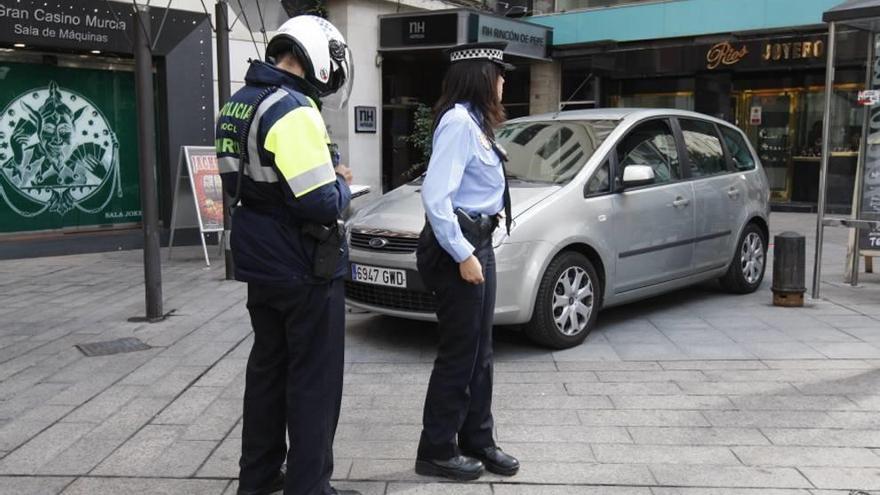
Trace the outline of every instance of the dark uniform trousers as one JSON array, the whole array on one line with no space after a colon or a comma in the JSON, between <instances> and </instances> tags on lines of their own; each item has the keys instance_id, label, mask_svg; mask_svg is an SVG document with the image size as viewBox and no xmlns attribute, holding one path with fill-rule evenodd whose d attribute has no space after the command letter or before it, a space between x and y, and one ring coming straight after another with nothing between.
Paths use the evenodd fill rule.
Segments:
<instances>
[{"instance_id":1,"label":"dark uniform trousers","mask_svg":"<svg viewBox=\"0 0 880 495\"><path fill-rule=\"evenodd\" d=\"M430 229L426 228L420 237L417 255L419 272L425 283L435 294L438 304L439 349L427 391L423 419L423 429L417 454L419 459L447 459L459 454L461 449L477 449L494 446L491 407L493 384L493 355L492 334L496 289L495 257L490 237L476 246L475 253L483 268L485 283L476 286L461 279L458 263L439 245Z\"/></svg>"},{"instance_id":2,"label":"dark uniform trousers","mask_svg":"<svg viewBox=\"0 0 880 495\"><path fill-rule=\"evenodd\" d=\"M287 470L284 495L322 495L335 493L329 483L333 468L332 446L340 412L344 362L344 286L340 279L324 285L308 285L295 289L249 284L247 305L254 330L254 342L247 364L244 404L240 482L242 487L253 489L264 487L276 477L286 456ZM290 448L289 453L285 441L285 430L289 436Z\"/></svg>"}]
</instances>

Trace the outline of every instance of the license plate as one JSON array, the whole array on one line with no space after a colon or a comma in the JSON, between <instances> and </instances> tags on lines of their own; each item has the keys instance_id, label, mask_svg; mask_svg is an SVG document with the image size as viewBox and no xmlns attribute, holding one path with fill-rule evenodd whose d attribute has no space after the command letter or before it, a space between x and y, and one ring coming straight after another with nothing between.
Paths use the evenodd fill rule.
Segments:
<instances>
[{"instance_id":1,"label":"license plate","mask_svg":"<svg viewBox=\"0 0 880 495\"><path fill-rule=\"evenodd\" d=\"M406 288L406 274L405 270L392 269L352 263L351 266L351 272L352 280L356 282L361 282L376 285L388 286L393 287Z\"/></svg>"}]
</instances>

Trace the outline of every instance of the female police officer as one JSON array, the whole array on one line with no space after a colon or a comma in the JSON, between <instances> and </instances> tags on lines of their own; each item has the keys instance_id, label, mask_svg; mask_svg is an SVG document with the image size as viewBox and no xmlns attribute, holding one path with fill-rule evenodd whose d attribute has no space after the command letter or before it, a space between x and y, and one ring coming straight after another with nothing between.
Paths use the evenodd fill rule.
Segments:
<instances>
[{"instance_id":1,"label":"female police officer","mask_svg":"<svg viewBox=\"0 0 880 495\"><path fill-rule=\"evenodd\" d=\"M415 467L418 474L443 476L458 480L471 480L479 477L485 468L500 475L514 475L519 469L519 462L494 444L491 408L493 364L492 331L496 285L492 233L503 209L509 222L509 199L502 161L503 151L494 144L494 129L506 118L501 102L505 70L512 66L503 62L504 43L477 43L454 47L450 52L451 65L443 82L441 97L435 107L433 150L422 189L422 197L428 220L420 237L417 255L420 275L437 296L440 343L425 401L422 432Z\"/></svg>"}]
</instances>

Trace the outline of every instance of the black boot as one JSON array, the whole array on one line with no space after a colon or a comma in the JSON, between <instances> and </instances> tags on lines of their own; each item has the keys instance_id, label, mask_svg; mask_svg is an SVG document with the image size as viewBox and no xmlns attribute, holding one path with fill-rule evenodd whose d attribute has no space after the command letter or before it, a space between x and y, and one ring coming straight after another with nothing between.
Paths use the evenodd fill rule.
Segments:
<instances>
[{"instance_id":1,"label":"black boot","mask_svg":"<svg viewBox=\"0 0 880 495\"><path fill-rule=\"evenodd\" d=\"M474 480L480 477L484 470L482 462L473 458L462 455L458 455L449 459L441 460L417 459L415 469L417 474L428 476L440 476L459 481L469 481Z\"/></svg>"},{"instance_id":2,"label":"black boot","mask_svg":"<svg viewBox=\"0 0 880 495\"><path fill-rule=\"evenodd\" d=\"M501 448L493 446L481 449L466 451L463 450L465 454L481 461L485 466L487 470L493 473L504 476L512 476L517 473L520 465L518 460L512 456L503 452Z\"/></svg>"}]
</instances>

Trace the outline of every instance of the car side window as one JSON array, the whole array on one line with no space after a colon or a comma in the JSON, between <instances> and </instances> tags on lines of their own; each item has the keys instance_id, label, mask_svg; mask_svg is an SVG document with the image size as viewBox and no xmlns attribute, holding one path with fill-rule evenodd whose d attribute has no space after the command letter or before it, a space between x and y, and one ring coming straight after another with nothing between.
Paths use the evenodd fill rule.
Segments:
<instances>
[{"instance_id":1,"label":"car side window","mask_svg":"<svg viewBox=\"0 0 880 495\"><path fill-rule=\"evenodd\" d=\"M611 189L610 170L609 160L605 160L595 171L587 184L585 192L585 196L590 196L609 193Z\"/></svg>"},{"instance_id":2,"label":"car side window","mask_svg":"<svg viewBox=\"0 0 880 495\"><path fill-rule=\"evenodd\" d=\"M695 178L715 175L728 172L727 166L721 142L712 123L688 119L679 119L685 146L690 164L691 176Z\"/></svg>"},{"instance_id":3,"label":"car side window","mask_svg":"<svg viewBox=\"0 0 880 495\"><path fill-rule=\"evenodd\" d=\"M643 165L652 167L655 177L655 184L670 182L681 178L680 164L674 135L668 121L664 119L656 119L638 125L625 136L617 146L618 170L621 177L626 166L633 165Z\"/></svg>"},{"instance_id":4,"label":"car side window","mask_svg":"<svg viewBox=\"0 0 880 495\"><path fill-rule=\"evenodd\" d=\"M744 139L740 133L732 129L723 126L719 126L728 151L735 167L739 171L753 170L756 166L754 158Z\"/></svg>"}]
</instances>

